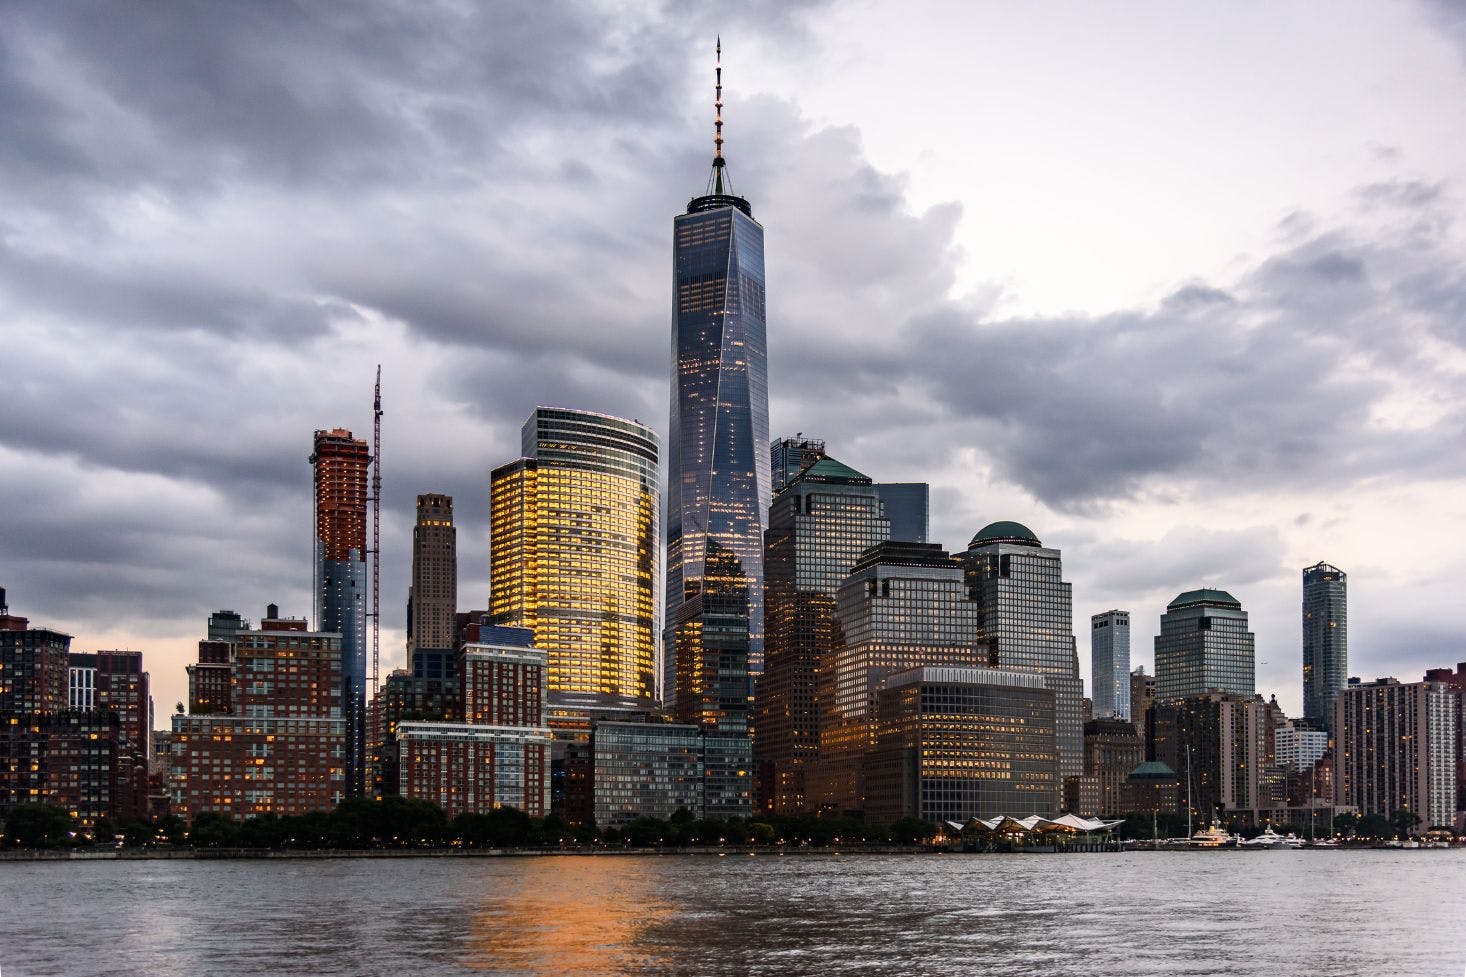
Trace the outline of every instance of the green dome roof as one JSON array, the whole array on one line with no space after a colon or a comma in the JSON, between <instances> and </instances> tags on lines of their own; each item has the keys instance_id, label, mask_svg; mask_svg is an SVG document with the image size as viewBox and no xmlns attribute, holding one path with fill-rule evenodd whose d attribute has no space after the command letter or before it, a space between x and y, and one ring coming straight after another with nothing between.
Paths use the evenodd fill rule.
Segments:
<instances>
[{"instance_id":1,"label":"green dome roof","mask_svg":"<svg viewBox=\"0 0 1466 977\"><path fill-rule=\"evenodd\" d=\"M974 548L995 543L1014 543L1022 545L1041 546L1041 542L1032 531L1022 524L1012 521L997 521L986 526L975 535L968 548Z\"/></svg>"},{"instance_id":2,"label":"green dome roof","mask_svg":"<svg viewBox=\"0 0 1466 977\"><path fill-rule=\"evenodd\" d=\"M1166 606L1171 609L1200 604L1224 605L1235 609L1240 609L1240 602L1231 594L1222 590L1210 588L1203 588L1182 593Z\"/></svg>"},{"instance_id":3,"label":"green dome roof","mask_svg":"<svg viewBox=\"0 0 1466 977\"><path fill-rule=\"evenodd\" d=\"M1161 780L1176 779L1177 776L1166 763L1158 761L1148 761L1140 764L1129 774L1127 779L1136 780Z\"/></svg>"}]
</instances>

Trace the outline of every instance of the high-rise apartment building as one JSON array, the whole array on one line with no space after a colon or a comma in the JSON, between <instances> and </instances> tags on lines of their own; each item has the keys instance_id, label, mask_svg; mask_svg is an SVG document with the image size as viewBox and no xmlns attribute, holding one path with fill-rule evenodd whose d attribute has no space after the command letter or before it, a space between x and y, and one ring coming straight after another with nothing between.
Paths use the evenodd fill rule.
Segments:
<instances>
[{"instance_id":1,"label":"high-rise apartment building","mask_svg":"<svg viewBox=\"0 0 1466 977\"><path fill-rule=\"evenodd\" d=\"M1041 675L1055 695L1055 720L1061 779L1083 774L1084 696L1073 629L1071 585L1062 579L1061 553L1057 548L1045 547L1031 530L1017 522L1001 521L988 525L975 535L966 551L956 555L964 568L969 592L979 608L977 639L989 667L1030 671Z\"/></svg>"},{"instance_id":2,"label":"high-rise apartment building","mask_svg":"<svg viewBox=\"0 0 1466 977\"><path fill-rule=\"evenodd\" d=\"M546 725L546 653L533 647L534 634L526 628L482 626L479 641L467 644L458 653L461 722L403 720L396 725L398 792L405 797L427 800L443 808L451 817L464 812L485 813L497 807L513 807L538 818L549 812L551 732Z\"/></svg>"},{"instance_id":3,"label":"high-rise apartment building","mask_svg":"<svg viewBox=\"0 0 1466 977\"><path fill-rule=\"evenodd\" d=\"M1124 788L1130 775L1144 760L1144 743L1134 724L1123 719L1099 717L1086 722L1084 726L1084 777L1094 779L1097 789L1096 802L1092 810L1079 810L1074 813L1104 817L1123 816L1127 812L1124 806Z\"/></svg>"},{"instance_id":4,"label":"high-rise apartment building","mask_svg":"<svg viewBox=\"0 0 1466 977\"><path fill-rule=\"evenodd\" d=\"M453 499L445 494L430 493L417 496L416 521L413 532L412 570L407 619L407 638L409 663L420 648L447 654L453 651L457 592L456 530L453 517Z\"/></svg>"},{"instance_id":5,"label":"high-rise apartment building","mask_svg":"<svg viewBox=\"0 0 1466 977\"><path fill-rule=\"evenodd\" d=\"M1457 801L1456 799L1457 824L1466 824L1466 662L1459 662L1453 672L1450 668L1431 669L1426 672L1425 681L1443 683L1451 690L1455 700L1456 731L1455 736Z\"/></svg>"},{"instance_id":6,"label":"high-rise apartment building","mask_svg":"<svg viewBox=\"0 0 1466 977\"><path fill-rule=\"evenodd\" d=\"M1308 725L1290 720L1286 720L1274 728L1275 748L1277 763L1291 771L1298 772L1310 770L1328 751L1329 735L1325 730L1312 728Z\"/></svg>"},{"instance_id":7,"label":"high-rise apartment building","mask_svg":"<svg viewBox=\"0 0 1466 977\"><path fill-rule=\"evenodd\" d=\"M822 454L781 488L771 507L765 554L765 669L757 684L755 718L761 810L785 814L806 810L803 769L819 751L819 717L816 699L820 661L834 650L839 631L835 603L836 594L861 554L890 535L872 479Z\"/></svg>"},{"instance_id":8,"label":"high-rise apartment building","mask_svg":"<svg viewBox=\"0 0 1466 977\"><path fill-rule=\"evenodd\" d=\"M1130 628L1129 611L1111 610L1091 616L1091 675L1093 711L1094 718L1109 718L1131 720Z\"/></svg>"},{"instance_id":9,"label":"high-rise apartment building","mask_svg":"<svg viewBox=\"0 0 1466 977\"><path fill-rule=\"evenodd\" d=\"M257 630L234 632L230 665L232 693L227 714L215 710L172 717L170 772L171 810L187 818L207 811L238 820L264 814L292 815L333 809L345 795L348 727L342 706L342 656L340 635L334 632L310 632L304 618L281 618L273 605ZM201 641L201 653L216 642Z\"/></svg>"},{"instance_id":10,"label":"high-rise apartment building","mask_svg":"<svg viewBox=\"0 0 1466 977\"><path fill-rule=\"evenodd\" d=\"M532 629L536 647L548 656L549 723L553 726L585 727L590 716L608 710L648 710L655 704L655 590L658 561L658 440L653 431L638 422L585 411L539 407L521 430L523 458L495 469L491 477L491 619L495 624Z\"/></svg>"},{"instance_id":11,"label":"high-rise apartment building","mask_svg":"<svg viewBox=\"0 0 1466 977\"><path fill-rule=\"evenodd\" d=\"M668 448L666 630L664 641L664 685L675 699L686 689L699 698L694 704L673 703L682 721L706 723L708 711L724 712L724 705L711 703L702 685L714 673L721 688L743 655L745 673L761 672L763 651L763 537L770 500L768 386L763 227L753 219L749 201L731 192L722 151L721 70L719 66L715 154L707 193L693 199L674 223L674 293L672 389ZM690 655L705 659L686 663L678 659ZM750 682L745 676L745 704Z\"/></svg>"},{"instance_id":12,"label":"high-rise apartment building","mask_svg":"<svg viewBox=\"0 0 1466 977\"><path fill-rule=\"evenodd\" d=\"M1333 721L1333 700L1347 683L1348 673L1347 612L1347 574L1335 567L1321 562L1303 570L1302 623L1304 718L1320 728L1331 730Z\"/></svg>"},{"instance_id":13,"label":"high-rise apartment building","mask_svg":"<svg viewBox=\"0 0 1466 977\"><path fill-rule=\"evenodd\" d=\"M1237 599L1225 591L1207 588L1182 593L1170 603L1161 618L1161 633L1155 639L1156 696L1159 701L1202 695L1214 691L1249 697L1255 693L1255 638L1248 628L1248 616Z\"/></svg>"},{"instance_id":14,"label":"high-rise apartment building","mask_svg":"<svg viewBox=\"0 0 1466 977\"><path fill-rule=\"evenodd\" d=\"M887 541L866 549L836 593L836 612L839 635L833 651L824 657L819 674L820 756L805 774L809 806L833 809L862 809L865 803L864 762L877 737L876 701L881 681L893 673L926 666L972 667L986 664L976 641L979 605L969 598L961 564L938 545Z\"/></svg>"},{"instance_id":15,"label":"high-rise apartment building","mask_svg":"<svg viewBox=\"0 0 1466 977\"><path fill-rule=\"evenodd\" d=\"M1276 760L1273 715L1268 702L1259 697L1212 692L1180 699L1159 697L1154 707L1154 757L1176 772L1180 781L1179 800L1184 807L1189 789L1194 814L1204 822L1237 812L1256 820L1260 812L1280 808L1284 803L1283 773Z\"/></svg>"},{"instance_id":16,"label":"high-rise apartment building","mask_svg":"<svg viewBox=\"0 0 1466 977\"><path fill-rule=\"evenodd\" d=\"M1456 697L1451 686L1443 682L1401 683L1391 677L1364 684L1351 678L1334 703L1334 772L1335 804L1355 806L1361 814L1375 814L1388 817L1403 809L1422 819L1417 831L1453 824L1456 808Z\"/></svg>"},{"instance_id":17,"label":"high-rise apartment building","mask_svg":"<svg viewBox=\"0 0 1466 977\"><path fill-rule=\"evenodd\" d=\"M347 796L359 796L365 791L366 747L367 566L366 520L370 455L366 441L354 438L349 430L316 430L310 461L314 467L316 540L315 545L315 615L320 632L340 634L341 708L347 731L345 762Z\"/></svg>"}]
</instances>

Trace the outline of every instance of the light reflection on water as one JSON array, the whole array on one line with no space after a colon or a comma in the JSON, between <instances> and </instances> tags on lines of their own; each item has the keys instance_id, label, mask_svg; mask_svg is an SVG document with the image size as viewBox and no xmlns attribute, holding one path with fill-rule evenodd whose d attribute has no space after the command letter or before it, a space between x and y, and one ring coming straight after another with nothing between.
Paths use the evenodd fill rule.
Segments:
<instances>
[{"instance_id":1,"label":"light reflection on water","mask_svg":"<svg viewBox=\"0 0 1466 977\"><path fill-rule=\"evenodd\" d=\"M309 974L323 977L582 974L753 975L1100 975L1459 975L1466 969L1466 850L1404 852L1264 852L990 856L710 856L32 863L0 862L0 970L6 977Z\"/></svg>"}]
</instances>

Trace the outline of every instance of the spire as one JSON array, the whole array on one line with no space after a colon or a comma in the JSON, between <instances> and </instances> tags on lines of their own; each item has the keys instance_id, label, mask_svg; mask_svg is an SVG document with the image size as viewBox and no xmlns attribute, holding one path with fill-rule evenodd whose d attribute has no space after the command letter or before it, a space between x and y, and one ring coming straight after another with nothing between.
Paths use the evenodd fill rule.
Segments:
<instances>
[{"instance_id":1,"label":"spire","mask_svg":"<svg viewBox=\"0 0 1466 977\"><path fill-rule=\"evenodd\" d=\"M723 108L721 74L721 38L719 34L716 39L715 56L715 153L710 183L710 193L720 195L724 193L724 170L726 162L723 156L722 113Z\"/></svg>"},{"instance_id":2,"label":"spire","mask_svg":"<svg viewBox=\"0 0 1466 977\"><path fill-rule=\"evenodd\" d=\"M746 200L735 195L726 172L726 160L723 154L723 110L721 52L721 38L718 34L715 49L715 152L705 194L689 201L688 213L733 207L752 217L751 208Z\"/></svg>"}]
</instances>

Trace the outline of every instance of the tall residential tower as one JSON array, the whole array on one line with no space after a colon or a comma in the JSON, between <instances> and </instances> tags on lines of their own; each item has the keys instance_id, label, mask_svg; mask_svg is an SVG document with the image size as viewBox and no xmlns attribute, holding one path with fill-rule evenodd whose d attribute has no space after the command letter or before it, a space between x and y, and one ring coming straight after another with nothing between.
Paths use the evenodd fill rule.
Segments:
<instances>
[{"instance_id":1,"label":"tall residential tower","mask_svg":"<svg viewBox=\"0 0 1466 977\"><path fill-rule=\"evenodd\" d=\"M419 651L432 651L447 654L453 651L457 592L456 541L452 497L434 493L417 496L416 522L413 532L412 573L407 620L409 664Z\"/></svg>"},{"instance_id":2,"label":"tall residential tower","mask_svg":"<svg viewBox=\"0 0 1466 977\"><path fill-rule=\"evenodd\" d=\"M348 797L364 793L366 744L367 573L366 519L370 454L366 441L354 438L348 429L316 430L310 462L314 465L316 530L314 591L317 627L320 632L340 634L341 711L346 723L345 792Z\"/></svg>"},{"instance_id":3,"label":"tall residential tower","mask_svg":"<svg viewBox=\"0 0 1466 977\"><path fill-rule=\"evenodd\" d=\"M1304 718L1320 728L1332 730L1334 719L1333 701L1346 684L1348 677L1347 606L1347 574L1335 567L1321 562L1303 570L1302 622Z\"/></svg>"}]
</instances>

